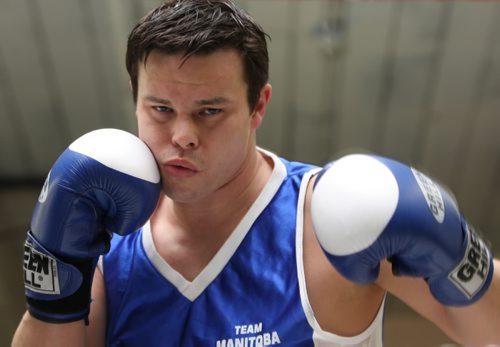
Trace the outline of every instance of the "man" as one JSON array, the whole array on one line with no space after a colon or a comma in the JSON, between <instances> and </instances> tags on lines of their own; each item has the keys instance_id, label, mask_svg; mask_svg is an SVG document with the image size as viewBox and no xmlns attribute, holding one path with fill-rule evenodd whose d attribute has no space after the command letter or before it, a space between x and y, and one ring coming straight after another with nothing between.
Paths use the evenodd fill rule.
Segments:
<instances>
[{"instance_id":1,"label":"man","mask_svg":"<svg viewBox=\"0 0 500 347\"><path fill-rule=\"evenodd\" d=\"M14 337L13 345L72 345L255 346L275 345L296 346L382 346L382 310L386 292L397 296L459 343L480 345L500 342L500 280L499 263L459 213L450 195L418 171L385 158L357 155L342 158L321 170L308 164L289 162L256 147L256 131L261 124L273 89L267 82L268 62L265 34L255 21L227 0L173 0L158 7L141 20L129 36L127 63L134 98L140 139L149 147L160 170L162 192L158 198L154 168L139 173L137 167L122 167L123 162L133 161L126 153L138 151L138 159L149 155L137 144L124 151L135 140L109 131L91 133L74 142L56 163L49 176L46 191L35 210L25 249L25 278L28 310ZM45 260L55 263L59 274L44 278L58 279L58 290L41 291L36 279L45 274L38 266ZM108 230L115 232L108 252ZM94 273L98 255L105 253L98 267ZM133 234L136 224L145 226ZM145 161L137 166L146 167L151 164Z\"/></svg>"}]
</instances>

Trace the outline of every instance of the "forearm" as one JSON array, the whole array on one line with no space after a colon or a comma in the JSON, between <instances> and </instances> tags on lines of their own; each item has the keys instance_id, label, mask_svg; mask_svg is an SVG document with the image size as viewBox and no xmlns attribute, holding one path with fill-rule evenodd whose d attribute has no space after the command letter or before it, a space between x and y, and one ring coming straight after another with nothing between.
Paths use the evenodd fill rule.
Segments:
<instances>
[{"instance_id":1,"label":"forearm","mask_svg":"<svg viewBox=\"0 0 500 347\"><path fill-rule=\"evenodd\" d=\"M13 338L12 345L13 347L36 346L45 346L62 347L68 346L81 347L86 346L85 325L83 320L75 322L60 324L47 323L39 320L33 317L26 311L17 329Z\"/></svg>"},{"instance_id":2,"label":"forearm","mask_svg":"<svg viewBox=\"0 0 500 347\"><path fill-rule=\"evenodd\" d=\"M474 346L490 344L500 344L500 260L496 259L494 262L494 270L493 279L488 290L485 294L479 301L472 305L464 307L449 307L447 310L450 326L462 344Z\"/></svg>"},{"instance_id":3,"label":"forearm","mask_svg":"<svg viewBox=\"0 0 500 347\"><path fill-rule=\"evenodd\" d=\"M87 329L85 323L89 316L91 301L92 279L99 256L106 253L110 247L110 230L122 235L134 232L148 220L156 206L161 189L160 174L155 160L147 145L133 135L117 129L101 129L83 135L71 144L59 157L50 170L40 196L35 205L24 247L23 265L28 313L24 315L13 340L14 346L85 346ZM99 333L90 341L104 341L105 305L94 303L95 328ZM96 331L90 326L89 334ZM127 165L132 162L138 165ZM104 292L102 284L100 291Z\"/></svg>"}]
</instances>

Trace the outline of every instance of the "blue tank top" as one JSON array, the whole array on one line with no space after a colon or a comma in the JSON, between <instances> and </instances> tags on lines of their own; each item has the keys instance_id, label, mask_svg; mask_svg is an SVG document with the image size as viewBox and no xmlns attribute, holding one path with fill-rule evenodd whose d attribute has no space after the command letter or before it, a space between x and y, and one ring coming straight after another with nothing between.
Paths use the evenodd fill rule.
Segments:
<instances>
[{"instance_id":1,"label":"blue tank top","mask_svg":"<svg viewBox=\"0 0 500 347\"><path fill-rule=\"evenodd\" d=\"M255 202L228 239L201 273L192 281L188 281L166 263L156 251L148 223L136 233L124 237L114 236L110 252L103 258L101 267L105 280L107 300L107 346L177 346L252 347L277 345L290 346L381 346L382 312L365 332L355 337L343 337L321 330L315 319L307 298L302 259L302 210L306 186L310 176L317 169L310 165L278 159L274 154L264 152L274 159L274 169L269 181Z\"/></svg>"}]
</instances>

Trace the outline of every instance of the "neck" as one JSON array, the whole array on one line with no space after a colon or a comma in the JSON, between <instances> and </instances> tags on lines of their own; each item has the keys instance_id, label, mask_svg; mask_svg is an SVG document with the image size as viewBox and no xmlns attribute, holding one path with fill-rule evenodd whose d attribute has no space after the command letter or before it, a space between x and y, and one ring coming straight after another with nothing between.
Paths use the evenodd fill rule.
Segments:
<instances>
[{"instance_id":1,"label":"neck","mask_svg":"<svg viewBox=\"0 0 500 347\"><path fill-rule=\"evenodd\" d=\"M157 215L161 214L163 218L167 218L182 230L192 235L198 234L215 236L214 231L219 231L224 239L230 233L252 205L266 184L272 171L271 159L266 157L255 149L248 152L248 157L236 175L227 183L209 196L197 202L185 203L174 201L163 195L161 200Z\"/></svg>"}]
</instances>

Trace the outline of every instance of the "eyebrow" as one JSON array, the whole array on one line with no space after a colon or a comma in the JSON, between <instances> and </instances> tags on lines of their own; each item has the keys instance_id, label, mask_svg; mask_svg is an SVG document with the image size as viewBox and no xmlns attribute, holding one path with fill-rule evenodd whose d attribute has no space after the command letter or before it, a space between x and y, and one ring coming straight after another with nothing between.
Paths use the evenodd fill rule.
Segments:
<instances>
[{"instance_id":1,"label":"eyebrow","mask_svg":"<svg viewBox=\"0 0 500 347\"><path fill-rule=\"evenodd\" d=\"M230 102L228 101L230 100L225 97L222 96L218 96L213 98L207 99L195 100L195 104L202 106L213 105L218 105L222 104ZM160 98L150 95L146 95L145 98L146 100L158 103L170 105L171 104L170 100L162 98Z\"/></svg>"},{"instance_id":2,"label":"eyebrow","mask_svg":"<svg viewBox=\"0 0 500 347\"><path fill-rule=\"evenodd\" d=\"M159 98L151 95L147 95L143 98L145 99L152 102L164 104L171 104L171 102L167 99Z\"/></svg>"},{"instance_id":3,"label":"eyebrow","mask_svg":"<svg viewBox=\"0 0 500 347\"><path fill-rule=\"evenodd\" d=\"M218 97L216 97L208 99L197 100L195 103L201 106L212 105L217 105L226 103L230 102L228 101L230 100L224 97L220 96Z\"/></svg>"}]
</instances>

